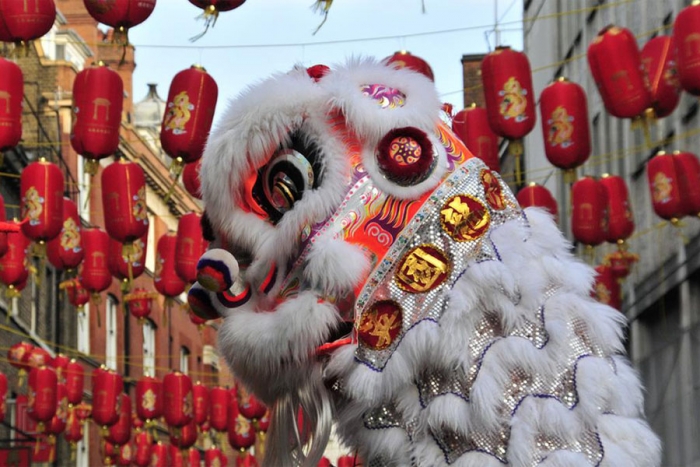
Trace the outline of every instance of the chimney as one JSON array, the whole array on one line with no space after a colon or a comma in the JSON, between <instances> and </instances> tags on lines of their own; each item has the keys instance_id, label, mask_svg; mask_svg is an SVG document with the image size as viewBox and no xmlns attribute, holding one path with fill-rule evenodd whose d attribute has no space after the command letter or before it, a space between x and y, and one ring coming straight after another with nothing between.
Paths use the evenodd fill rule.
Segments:
<instances>
[{"instance_id":1,"label":"chimney","mask_svg":"<svg viewBox=\"0 0 700 467\"><path fill-rule=\"evenodd\" d=\"M485 107L485 103L481 78L481 63L485 55L483 54L473 54L471 55L463 55L461 61L463 69L463 83L464 107L467 107L474 103L481 107Z\"/></svg>"}]
</instances>

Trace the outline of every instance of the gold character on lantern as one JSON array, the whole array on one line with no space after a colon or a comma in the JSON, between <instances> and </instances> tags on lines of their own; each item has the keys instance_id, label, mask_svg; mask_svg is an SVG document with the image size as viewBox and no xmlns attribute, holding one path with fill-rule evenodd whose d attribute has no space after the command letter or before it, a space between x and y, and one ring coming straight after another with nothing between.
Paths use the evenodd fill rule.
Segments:
<instances>
[{"instance_id":1,"label":"gold character on lantern","mask_svg":"<svg viewBox=\"0 0 700 467\"><path fill-rule=\"evenodd\" d=\"M549 144L555 147L559 145L563 148L566 148L572 145L571 137L573 133L574 127L572 123L574 121L574 117L569 115L566 109L562 106L557 106L551 116L547 123L551 125L549 130L548 139Z\"/></svg>"},{"instance_id":2,"label":"gold character on lantern","mask_svg":"<svg viewBox=\"0 0 700 467\"><path fill-rule=\"evenodd\" d=\"M168 109L164 123L164 131L172 130L173 134L178 135L186 133L185 126L191 118L191 112L195 107L190 101L186 91L182 91L174 97L173 102L168 103Z\"/></svg>"},{"instance_id":3,"label":"gold character on lantern","mask_svg":"<svg viewBox=\"0 0 700 467\"><path fill-rule=\"evenodd\" d=\"M78 229L78 225L72 217L68 217L63 224L63 228L60 239L60 245L63 249L77 253L82 250L80 233Z\"/></svg>"},{"instance_id":4,"label":"gold character on lantern","mask_svg":"<svg viewBox=\"0 0 700 467\"><path fill-rule=\"evenodd\" d=\"M595 289L596 296L599 301L604 304L610 304L611 297L611 293L609 289L604 284L600 282L596 284Z\"/></svg>"},{"instance_id":5,"label":"gold character on lantern","mask_svg":"<svg viewBox=\"0 0 700 467\"><path fill-rule=\"evenodd\" d=\"M127 262L131 263L135 267L141 267L141 260L145 246L144 242L139 238L132 243L132 247L128 253L124 258ZM160 264L158 261L156 265Z\"/></svg>"},{"instance_id":6,"label":"gold character on lantern","mask_svg":"<svg viewBox=\"0 0 700 467\"><path fill-rule=\"evenodd\" d=\"M184 397L183 402L183 414L189 417L191 417L193 413L193 407L192 392L188 392L186 396Z\"/></svg>"},{"instance_id":7,"label":"gold character on lantern","mask_svg":"<svg viewBox=\"0 0 700 467\"><path fill-rule=\"evenodd\" d=\"M132 214L134 218L137 222L141 222L148 225L147 211L146 204L146 189L143 185L138 191L132 198L135 203L134 204L132 210Z\"/></svg>"},{"instance_id":8,"label":"gold character on lantern","mask_svg":"<svg viewBox=\"0 0 700 467\"><path fill-rule=\"evenodd\" d=\"M664 203L668 202L671 198L672 188L672 180L668 177L662 172L658 172L654 177L653 184L653 198L655 202L660 203Z\"/></svg>"},{"instance_id":9,"label":"gold character on lantern","mask_svg":"<svg viewBox=\"0 0 700 467\"><path fill-rule=\"evenodd\" d=\"M36 188L32 186L25 192L25 196L23 197L24 205L24 211L21 216L28 218L30 226L39 224L39 219L43 211L44 198L40 196Z\"/></svg>"},{"instance_id":10,"label":"gold character on lantern","mask_svg":"<svg viewBox=\"0 0 700 467\"><path fill-rule=\"evenodd\" d=\"M161 254L157 253L156 258L155 264L154 279L155 281L159 281L162 279L161 274L162 276L164 260L160 255Z\"/></svg>"},{"instance_id":11,"label":"gold character on lantern","mask_svg":"<svg viewBox=\"0 0 700 467\"><path fill-rule=\"evenodd\" d=\"M526 98L527 90L522 88L522 87L518 80L514 77L510 77L504 84L503 90L499 91L499 95L503 97L500 106L500 112L506 120L513 118L516 122L521 122L527 119L525 112L527 105L527 100Z\"/></svg>"},{"instance_id":12,"label":"gold character on lantern","mask_svg":"<svg viewBox=\"0 0 700 467\"><path fill-rule=\"evenodd\" d=\"M156 399L156 394L149 388L143 395L142 399L141 404L143 408L148 411L152 411L155 409Z\"/></svg>"},{"instance_id":13,"label":"gold character on lantern","mask_svg":"<svg viewBox=\"0 0 700 467\"><path fill-rule=\"evenodd\" d=\"M236 420L235 432L240 436L246 437L250 437L250 422L246 418L239 414Z\"/></svg>"}]
</instances>

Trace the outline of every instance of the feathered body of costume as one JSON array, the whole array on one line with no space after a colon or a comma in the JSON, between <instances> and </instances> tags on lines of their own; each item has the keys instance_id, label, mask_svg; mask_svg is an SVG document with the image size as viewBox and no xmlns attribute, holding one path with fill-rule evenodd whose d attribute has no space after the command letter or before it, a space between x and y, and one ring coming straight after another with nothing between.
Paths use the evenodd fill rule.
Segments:
<instances>
[{"instance_id":1,"label":"feathered body of costume","mask_svg":"<svg viewBox=\"0 0 700 467\"><path fill-rule=\"evenodd\" d=\"M190 302L198 313L225 317L218 343L235 375L273 410L273 423L267 441L265 466L315 465L324 450L332 420L343 442L371 467L388 466L657 466L660 462L660 443L643 418L643 397L638 377L623 354L623 315L589 297L595 272L572 256L569 244L546 213L536 209L521 210L506 184L470 153L440 118L441 105L432 81L410 70L390 68L372 60L356 60L331 70L324 67L298 68L255 84L234 101L208 141L200 175L206 214L216 241L200 262L200 279L190 292ZM299 429L296 414L303 413L304 426Z\"/></svg>"}]
</instances>

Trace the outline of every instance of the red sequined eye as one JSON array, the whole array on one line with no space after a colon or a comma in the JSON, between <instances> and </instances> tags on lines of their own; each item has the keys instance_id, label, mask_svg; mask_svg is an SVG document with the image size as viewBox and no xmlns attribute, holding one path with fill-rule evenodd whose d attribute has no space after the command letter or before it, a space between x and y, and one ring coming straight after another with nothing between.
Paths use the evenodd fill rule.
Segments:
<instances>
[{"instance_id":1,"label":"red sequined eye","mask_svg":"<svg viewBox=\"0 0 700 467\"><path fill-rule=\"evenodd\" d=\"M377 147L376 157L379 169L387 179L401 186L408 186L417 184L427 179L434 167L435 156L432 143L425 132L413 127L406 127L392 130L383 137Z\"/></svg>"}]
</instances>

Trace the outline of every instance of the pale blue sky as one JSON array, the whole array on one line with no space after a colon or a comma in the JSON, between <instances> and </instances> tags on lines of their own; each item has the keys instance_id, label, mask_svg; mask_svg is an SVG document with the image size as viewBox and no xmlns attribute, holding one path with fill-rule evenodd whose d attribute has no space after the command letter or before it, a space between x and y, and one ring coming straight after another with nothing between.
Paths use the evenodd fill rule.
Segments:
<instances>
[{"instance_id":1,"label":"pale blue sky","mask_svg":"<svg viewBox=\"0 0 700 467\"><path fill-rule=\"evenodd\" d=\"M381 59L403 48L427 60L433 69L438 90L444 101L453 103L456 109L462 109L462 73L460 60L463 54L483 53L494 47L493 25L495 21L495 0L424 0L426 12L422 12L421 0L334 0L327 22L314 36L313 32L322 20L322 16L312 10L313 0L249 0L237 9L220 14L217 24L194 44L188 40L203 31L203 21L195 19L202 11L185 0L159 0L151 17L130 31L130 39L137 49L136 56L137 66L134 77L134 99L138 101L144 97L147 90L146 83L157 82L160 96L166 99L171 78L178 72L196 63L202 64L218 83L219 97L215 119L222 113L226 103L247 86L277 71L286 71L297 63L308 66L318 63L332 65L354 55L373 56ZM520 23L522 8L522 0L498 0L498 15L503 24L500 43L520 50L522 46ZM272 47L225 47L276 44ZM318 42L346 41L333 44L313 44ZM375 37L387 37L380 40L361 40ZM417 34L450 30L439 34ZM284 46L280 44L308 44Z\"/></svg>"}]
</instances>

